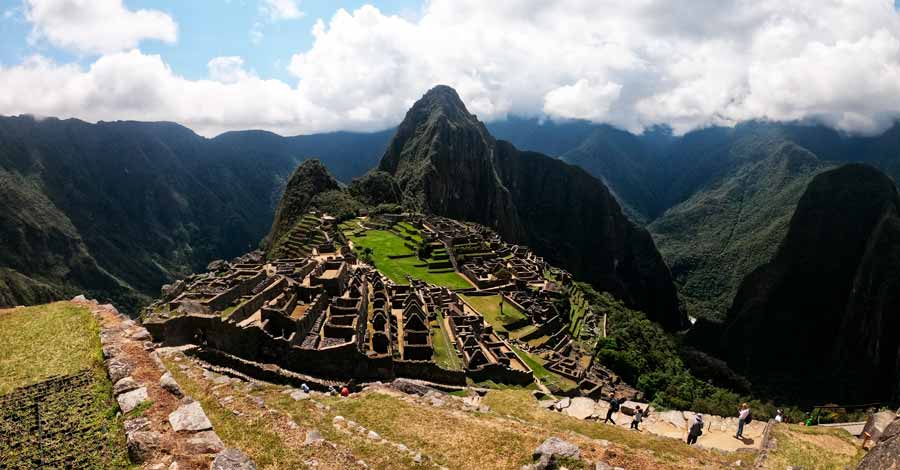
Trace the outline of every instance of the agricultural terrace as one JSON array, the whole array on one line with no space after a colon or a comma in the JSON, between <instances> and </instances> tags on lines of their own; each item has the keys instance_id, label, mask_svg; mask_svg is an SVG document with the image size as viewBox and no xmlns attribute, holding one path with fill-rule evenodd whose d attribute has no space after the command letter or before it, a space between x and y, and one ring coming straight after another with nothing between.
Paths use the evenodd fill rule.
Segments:
<instances>
[{"instance_id":1,"label":"agricultural terrace","mask_svg":"<svg viewBox=\"0 0 900 470\"><path fill-rule=\"evenodd\" d=\"M117 414L118 409L103 365L98 324L89 309L66 301L46 305L0 311L0 468L8 469L55 468L124 468L128 466L122 426Z\"/></svg>"}]
</instances>

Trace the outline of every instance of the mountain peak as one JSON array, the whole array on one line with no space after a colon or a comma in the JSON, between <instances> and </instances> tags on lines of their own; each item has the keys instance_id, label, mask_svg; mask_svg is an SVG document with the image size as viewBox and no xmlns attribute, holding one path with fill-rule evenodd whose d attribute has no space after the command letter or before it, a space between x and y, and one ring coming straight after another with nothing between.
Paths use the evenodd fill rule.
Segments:
<instances>
[{"instance_id":1,"label":"mountain peak","mask_svg":"<svg viewBox=\"0 0 900 470\"><path fill-rule=\"evenodd\" d=\"M465 123L475 125L479 124L476 116L469 112L455 89L446 85L436 85L422 96L409 110L403 124L417 125L425 121L444 116L450 121L456 123Z\"/></svg>"}]
</instances>

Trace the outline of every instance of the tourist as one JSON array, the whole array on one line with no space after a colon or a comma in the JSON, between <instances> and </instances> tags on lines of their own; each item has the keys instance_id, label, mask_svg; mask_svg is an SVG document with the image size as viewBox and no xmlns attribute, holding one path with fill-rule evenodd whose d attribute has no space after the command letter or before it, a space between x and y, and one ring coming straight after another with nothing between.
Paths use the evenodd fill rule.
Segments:
<instances>
[{"instance_id":1,"label":"tourist","mask_svg":"<svg viewBox=\"0 0 900 470\"><path fill-rule=\"evenodd\" d=\"M691 445L696 443L699 436L702 435L704 423L701 414L697 413L692 419L690 423L689 430L687 438L687 444Z\"/></svg>"},{"instance_id":2,"label":"tourist","mask_svg":"<svg viewBox=\"0 0 900 470\"><path fill-rule=\"evenodd\" d=\"M609 407L606 415L605 422L606 423L612 422L612 424L616 424L613 418L614 413L618 412L620 407L618 400L613 395L609 401Z\"/></svg>"},{"instance_id":3,"label":"tourist","mask_svg":"<svg viewBox=\"0 0 900 470\"><path fill-rule=\"evenodd\" d=\"M637 405L635 412L634 417L631 423L631 429L634 429L640 431L639 426L642 420L644 415L644 411L642 409L640 405Z\"/></svg>"},{"instance_id":4,"label":"tourist","mask_svg":"<svg viewBox=\"0 0 900 470\"><path fill-rule=\"evenodd\" d=\"M782 423L784 420L783 410L779 409L776 412L775 421L778 423Z\"/></svg>"},{"instance_id":5,"label":"tourist","mask_svg":"<svg viewBox=\"0 0 900 470\"><path fill-rule=\"evenodd\" d=\"M350 391L348 387L347 386L343 386L340 392L340 395L343 397L348 397L350 393Z\"/></svg>"},{"instance_id":6,"label":"tourist","mask_svg":"<svg viewBox=\"0 0 900 470\"><path fill-rule=\"evenodd\" d=\"M301 389L304 393L308 393L310 392L310 388L309 387L306 383L302 383L301 388Z\"/></svg>"},{"instance_id":7,"label":"tourist","mask_svg":"<svg viewBox=\"0 0 900 470\"><path fill-rule=\"evenodd\" d=\"M751 414L751 411L748 403L743 403L739 409L738 421L738 425L737 432L734 437L738 439L743 439L743 431L745 423L748 422Z\"/></svg>"}]
</instances>

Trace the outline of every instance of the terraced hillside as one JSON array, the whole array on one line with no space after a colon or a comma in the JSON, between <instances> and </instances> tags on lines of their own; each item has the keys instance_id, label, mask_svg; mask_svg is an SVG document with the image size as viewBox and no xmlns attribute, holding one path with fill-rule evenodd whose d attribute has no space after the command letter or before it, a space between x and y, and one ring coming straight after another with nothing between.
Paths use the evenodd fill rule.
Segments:
<instances>
[{"instance_id":1,"label":"terraced hillside","mask_svg":"<svg viewBox=\"0 0 900 470\"><path fill-rule=\"evenodd\" d=\"M124 468L128 466L122 424L102 359L98 325L88 309L68 302L60 302L34 307L0 310L0 468L11 470L41 468Z\"/></svg>"}]
</instances>

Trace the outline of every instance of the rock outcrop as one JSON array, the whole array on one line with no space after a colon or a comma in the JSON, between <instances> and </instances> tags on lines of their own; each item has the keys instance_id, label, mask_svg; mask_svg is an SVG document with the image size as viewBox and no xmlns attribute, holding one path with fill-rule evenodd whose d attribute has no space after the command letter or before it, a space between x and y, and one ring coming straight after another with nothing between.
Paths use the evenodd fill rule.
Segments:
<instances>
[{"instance_id":1,"label":"rock outcrop","mask_svg":"<svg viewBox=\"0 0 900 470\"><path fill-rule=\"evenodd\" d=\"M900 324L900 199L893 181L877 169L854 163L820 174L809 184L796 209L787 234L772 261L758 269L744 279L731 309L723 340L723 347L732 366L748 373L755 381L788 398L844 402L887 401L897 398L900 375L897 331Z\"/></svg>"},{"instance_id":2,"label":"rock outcrop","mask_svg":"<svg viewBox=\"0 0 900 470\"><path fill-rule=\"evenodd\" d=\"M393 176L402 194L402 204L406 209L477 222L494 228L506 239L530 246L547 259L643 311L652 319L672 330L686 326L686 317L680 309L672 278L648 232L630 222L604 184L579 168L539 153L519 151L509 143L495 140L477 118L468 112L456 92L447 86L437 86L424 95L408 112L377 168Z\"/></svg>"}]
</instances>

